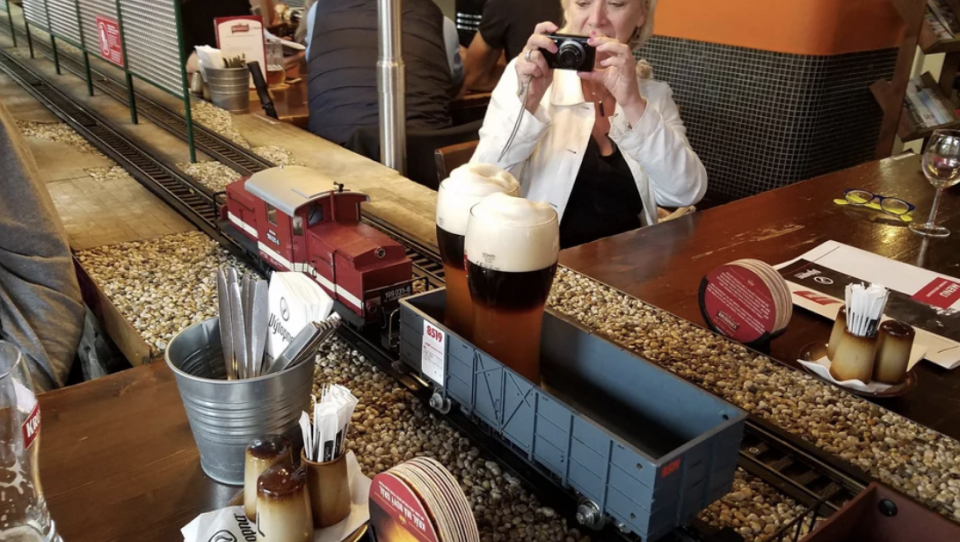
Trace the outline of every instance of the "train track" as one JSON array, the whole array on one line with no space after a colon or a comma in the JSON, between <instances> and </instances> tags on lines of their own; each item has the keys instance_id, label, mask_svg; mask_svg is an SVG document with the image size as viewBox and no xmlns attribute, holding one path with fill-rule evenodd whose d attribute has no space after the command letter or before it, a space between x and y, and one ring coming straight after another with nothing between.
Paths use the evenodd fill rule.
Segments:
<instances>
[{"instance_id":1,"label":"train track","mask_svg":"<svg viewBox=\"0 0 960 542\"><path fill-rule=\"evenodd\" d=\"M206 233L239 257L245 254L239 244L221 231L216 224L216 195L177 170L139 143L122 134L99 114L86 110L72 98L52 85L41 74L0 49L0 68L55 114L131 173L136 179ZM867 475L752 415L748 421L738 465L819 515L829 515L870 483ZM575 503L563 494L547 474L521 460L495 435L456 411L452 411L446 419L535 490L540 500L572 518ZM343 338L403 384L421 400L428 402L432 391L422 381L404 372L394 357L382 348L376 338L351 329L343 329ZM198 125L197 147L213 158L242 173L250 174L272 166L268 161ZM416 276L427 277L432 287L443 285L443 273L439 258L432 248L418 244L389 224L370 217L369 222L403 244L414 263ZM138 94L138 111L185 141L187 127L181 114ZM124 103L127 95L125 84L96 71L96 88ZM678 540L708 539L707 530L701 525L698 530L675 533ZM70 71L79 70L80 62L60 50L61 64ZM601 535L602 540L623 540L626 536L609 526ZM34 45L51 53L50 46L35 38Z\"/></svg>"}]
</instances>

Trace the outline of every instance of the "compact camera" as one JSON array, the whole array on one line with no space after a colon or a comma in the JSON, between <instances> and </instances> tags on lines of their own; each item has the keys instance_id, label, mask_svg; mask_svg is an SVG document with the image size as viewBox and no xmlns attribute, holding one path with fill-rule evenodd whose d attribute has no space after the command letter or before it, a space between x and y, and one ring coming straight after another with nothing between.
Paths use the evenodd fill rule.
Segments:
<instances>
[{"instance_id":1,"label":"compact camera","mask_svg":"<svg viewBox=\"0 0 960 542\"><path fill-rule=\"evenodd\" d=\"M546 50L540 49L551 69L573 70L585 72L593 71L596 57L596 48L588 45L588 37L561 34L547 35L556 45L558 49L557 53L552 53Z\"/></svg>"}]
</instances>

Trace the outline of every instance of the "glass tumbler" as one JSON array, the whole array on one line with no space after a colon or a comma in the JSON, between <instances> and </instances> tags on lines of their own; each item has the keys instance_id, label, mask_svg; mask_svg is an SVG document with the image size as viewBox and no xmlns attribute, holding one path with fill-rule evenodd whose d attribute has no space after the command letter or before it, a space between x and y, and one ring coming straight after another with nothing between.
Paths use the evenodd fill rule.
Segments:
<instances>
[{"instance_id":1,"label":"glass tumbler","mask_svg":"<svg viewBox=\"0 0 960 542\"><path fill-rule=\"evenodd\" d=\"M42 491L39 474L40 417L39 406L25 361L19 349L11 343L0 341L0 540L7 542L62 542L51 519Z\"/></svg>"}]
</instances>

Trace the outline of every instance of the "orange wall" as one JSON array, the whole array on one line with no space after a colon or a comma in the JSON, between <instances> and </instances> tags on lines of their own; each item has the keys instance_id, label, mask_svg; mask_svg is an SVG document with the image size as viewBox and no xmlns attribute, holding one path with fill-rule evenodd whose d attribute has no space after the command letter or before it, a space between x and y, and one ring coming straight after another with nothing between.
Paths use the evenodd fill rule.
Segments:
<instances>
[{"instance_id":1,"label":"orange wall","mask_svg":"<svg viewBox=\"0 0 960 542\"><path fill-rule=\"evenodd\" d=\"M899 46L902 30L902 23L890 0L659 0L656 15L655 35L665 36L779 52L803 55L826 55L875 50Z\"/></svg>"}]
</instances>

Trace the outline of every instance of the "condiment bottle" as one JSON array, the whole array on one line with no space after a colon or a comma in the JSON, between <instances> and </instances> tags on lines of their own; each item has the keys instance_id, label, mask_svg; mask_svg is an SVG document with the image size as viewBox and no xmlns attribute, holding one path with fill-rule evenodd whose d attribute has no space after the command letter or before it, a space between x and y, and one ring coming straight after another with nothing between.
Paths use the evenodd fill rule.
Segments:
<instances>
[{"instance_id":1,"label":"condiment bottle","mask_svg":"<svg viewBox=\"0 0 960 542\"><path fill-rule=\"evenodd\" d=\"M910 354L915 338L915 331L911 326L897 321L889 320L884 322L879 326L876 362L874 367L873 380L893 385L903 382L906 377Z\"/></svg>"},{"instance_id":2,"label":"condiment bottle","mask_svg":"<svg viewBox=\"0 0 960 542\"><path fill-rule=\"evenodd\" d=\"M257 482L260 475L267 469L278 464L292 464L292 449L290 441L285 437L278 435L269 435L254 441L246 448L245 457L244 510L248 519L255 520L256 516L257 490Z\"/></svg>"},{"instance_id":3,"label":"condiment bottle","mask_svg":"<svg viewBox=\"0 0 960 542\"><path fill-rule=\"evenodd\" d=\"M842 339L843 333L847 326L846 311L846 307L841 307L835 320L827 347L827 357L832 361L836 353L837 348Z\"/></svg>"},{"instance_id":4,"label":"condiment bottle","mask_svg":"<svg viewBox=\"0 0 960 542\"><path fill-rule=\"evenodd\" d=\"M313 524L308 493L306 486L306 474L304 470L288 465L275 465L262 473L258 479L257 508L257 542L309 542L313 540Z\"/></svg>"},{"instance_id":5,"label":"condiment bottle","mask_svg":"<svg viewBox=\"0 0 960 542\"><path fill-rule=\"evenodd\" d=\"M872 379L877 342L876 337L857 336L844 327L842 335L831 363L830 371L833 377L839 381L858 380L864 383L869 383Z\"/></svg>"}]
</instances>

